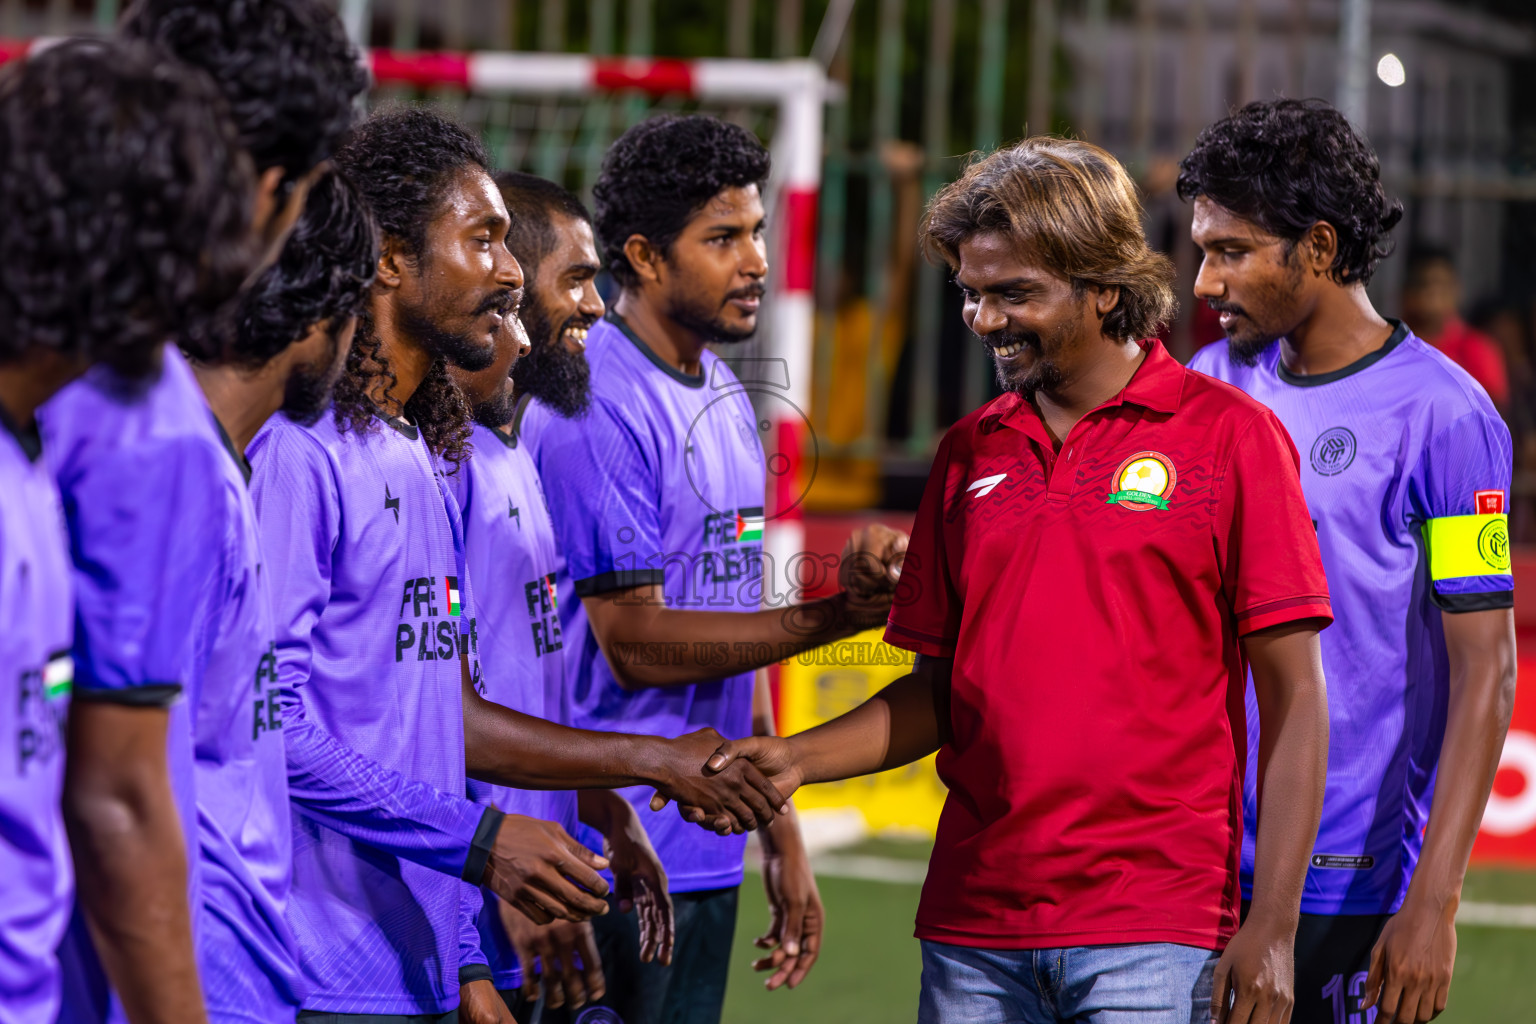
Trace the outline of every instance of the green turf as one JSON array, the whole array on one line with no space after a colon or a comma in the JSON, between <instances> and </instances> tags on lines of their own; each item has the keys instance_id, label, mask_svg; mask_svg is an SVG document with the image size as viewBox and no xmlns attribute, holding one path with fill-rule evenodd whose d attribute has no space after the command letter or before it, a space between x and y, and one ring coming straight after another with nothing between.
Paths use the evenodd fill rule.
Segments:
<instances>
[{"instance_id":1,"label":"green turf","mask_svg":"<svg viewBox=\"0 0 1536 1024\"><path fill-rule=\"evenodd\" d=\"M752 939L766 929L767 913L759 876L749 873L744 889L724 1018L726 1024L892 1024L915 1019L920 964L917 942L911 936L919 887L823 877L819 883L828 914L823 956L804 984L796 990L767 993L750 968ZM1482 1024L1536 1020L1536 930L1463 926L1458 929L1459 954L1450 1003L1441 1024ZM1536 872L1481 869L1470 873L1463 898L1473 902L1536 903ZM922 844L876 841L845 852L904 859L926 857Z\"/></svg>"}]
</instances>

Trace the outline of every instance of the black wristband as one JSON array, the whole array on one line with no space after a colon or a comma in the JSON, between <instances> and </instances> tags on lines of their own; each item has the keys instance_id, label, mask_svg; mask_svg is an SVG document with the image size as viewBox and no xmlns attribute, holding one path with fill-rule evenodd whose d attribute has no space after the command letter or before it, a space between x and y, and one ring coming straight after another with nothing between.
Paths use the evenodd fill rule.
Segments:
<instances>
[{"instance_id":1,"label":"black wristband","mask_svg":"<svg viewBox=\"0 0 1536 1024\"><path fill-rule=\"evenodd\" d=\"M461 966L458 972L458 980L461 987L475 981L495 981L492 972L488 964L473 963Z\"/></svg>"},{"instance_id":2,"label":"black wristband","mask_svg":"<svg viewBox=\"0 0 1536 1024\"><path fill-rule=\"evenodd\" d=\"M475 885L481 884L495 839L504 818L505 814L493 807L487 807L474 834L461 877L465 881Z\"/></svg>"}]
</instances>

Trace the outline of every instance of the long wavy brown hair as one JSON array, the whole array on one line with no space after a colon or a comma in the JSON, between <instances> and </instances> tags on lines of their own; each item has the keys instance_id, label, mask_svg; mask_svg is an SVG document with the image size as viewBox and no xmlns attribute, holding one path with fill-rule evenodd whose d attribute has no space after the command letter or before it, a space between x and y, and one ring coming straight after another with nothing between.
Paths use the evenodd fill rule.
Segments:
<instances>
[{"instance_id":1,"label":"long wavy brown hair","mask_svg":"<svg viewBox=\"0 0 1536 1024\"><path fill-rule=\"evenodd\" d=\"M1103 319L1104 334L1121 339L1151 337L1171 318L1176 307L1171 261L1148 247L1142 227L1142 208L1130 176L1109 152L1086 142L1039 135L974 159L958 179L941 189L931 202L922 225L922 242L929 255L957 268L959 245L976 233L998 231L1013 234L1020 249L1079 288L1093 285L1119 288L1118 305Z\"/></svg>"}]
</instances>

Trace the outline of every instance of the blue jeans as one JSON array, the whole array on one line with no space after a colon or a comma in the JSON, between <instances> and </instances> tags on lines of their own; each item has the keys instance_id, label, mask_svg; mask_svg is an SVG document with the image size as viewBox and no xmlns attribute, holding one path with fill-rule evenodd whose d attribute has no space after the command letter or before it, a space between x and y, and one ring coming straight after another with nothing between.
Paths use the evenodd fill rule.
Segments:
<instances>
[{"instance_id":1,"label":"blue jeans","mask_svg":"<svg viewBox=\"0 0 1536 1024\"><path fill-rule=\"evenodd\" d=\"M1209 1024L1214 968L1220 955L1209 950L1167 943L1030 950L993 950L922 941L922 966L919 1024L1205 1024Z\"/></svg>"}]
</instances>

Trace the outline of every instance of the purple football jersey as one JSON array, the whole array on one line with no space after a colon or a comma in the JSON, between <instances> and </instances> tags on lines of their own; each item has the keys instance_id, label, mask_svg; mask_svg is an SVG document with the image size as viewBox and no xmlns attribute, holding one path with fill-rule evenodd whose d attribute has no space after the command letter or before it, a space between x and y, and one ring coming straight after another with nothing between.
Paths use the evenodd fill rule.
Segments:
<instances>
[{"instance_id":1,"label":"purple football jersey","mask_svg":"<svg viewBox=\"0 0 1536 1024\"><path fill-rule=\"evenodd\" d=\"M1300 908L1308 914L1382 914L1398 910L1422 847L1446 721L1449 673L1441 614L1512 606L1506 510L1512 467L1511 436L1483 390L1468 374L1399 323L1383 348L1333 373L1297 377L1280 364L1278 342L1248 368L1231 360L1225 341L1206 346L1189 366L1236 385L1274 410L1300 451L1303 489L1316 530L1336 619L1320 638L1330 709L1330 750L1324 809ZM1256 809L1257 714L1251 682L1248 689L1249 761L1245 785L1244 890L1251 895Z\"/></svg>"},{"instance_id":2,"label":"purple football jersey","mask_svg":"<svg viewBox=\"0 0 1536 1024\"><path fill-rule=\"evenodd\" d=\"M75 646L81 699L159 705L181 696L170 708L168 760L188 842L194 936L211 1021L277 1020L292 1016L299 999L294 943L284 915L291 865L283 743L274 690L271 611L242 455L233 451L182 354L167 346L160 376L144 389L132 389L102 367L60 393L43 412L50 457L64 495L74 553L79 628ZM123 1020L121 1007L107 992L84 931L77 923L65 963L85 976L67 979L65 1021Z\"/></svg>"},{"instance_id":3,"label":"purple football jersey","mask_svg":"<svg viewBox=\"0 0 1536 1024\"><path fill-rule=\"evenodd\" d=\"M686 375L657 358L613 313L591 329L586 343L592 382L592 411L577 420L558 419L535 402L526 409L518 430L536 436L534 450L570 583L559 599L573 726L675 737L709 725L730 739L751 734L754 672L696 684L628 691L617 683L587 621L580 598L640 585L661 584L669 607L750 612L762 607L761 559L765 485L764 458L751 401L732 371L710 351L703 352L699 376ZM672 806L652 813L648 786L622 791L636 808L663 861L672 891L688 892L739 885L742 877L745 836L719 837L682 820ZM638 656L667 657L666 651L645 651Z\"/></svg>"},{"instance_id":4,"label":"purple football jersey","mask_svg":"<svg viewBox=\"0 0 1536 1024\"><path fill-rule=\"evenodd\" d=\"M474 455L446 480L462 517L468 577L473 583L481 692L487 699L536 717L566 724L563 650L556 590L557 553L554 532L533 460L513 435L477 424L473 435ZM575 836L578 829L575 792L519 790L470 781L470 794L506 812L553 821ZM479 922L482 943L499 989L510 989L522 984L518 962L499 921L495 895L487 893Z\"/></svg>"},{"instance_id":5,"label":"purple football jersey","mask_svg":"<svg viewBox=\"0 0 1536 1024\"><path fill-rule=\"evenodd\" d=\"M0 777L0 992L0 1024L31 1024L54 1021L60 1007L61 973L55 952L69 922L73 882L72 866L60 808L64 763L64 726L72 680L71 638L73 613L65 529L57 489L41 460L37 432L17 428L0 409L0 623Z\"/></svg>"},{"instance_id":6,"label":"purple football jersey","mask_svg":"<svg viewBox=\"0 0 1536 1024\"><path fill-rule=\"evenodd\" d=\"M382 415L369 433L342 433L329 414L308 428L274 416L251 444L252 487L275 604L278 676L293 814L294 880L289 910L307 986L305 1009L345 1013L394 1014L442 1013L457 1006L460 962L483 962L473 924L479 893L459 878L480 879L499 814L466 798L459 634L462 599L457 565L460 555L431 456L416 427Z\"/></svg>"}]
</instances>

